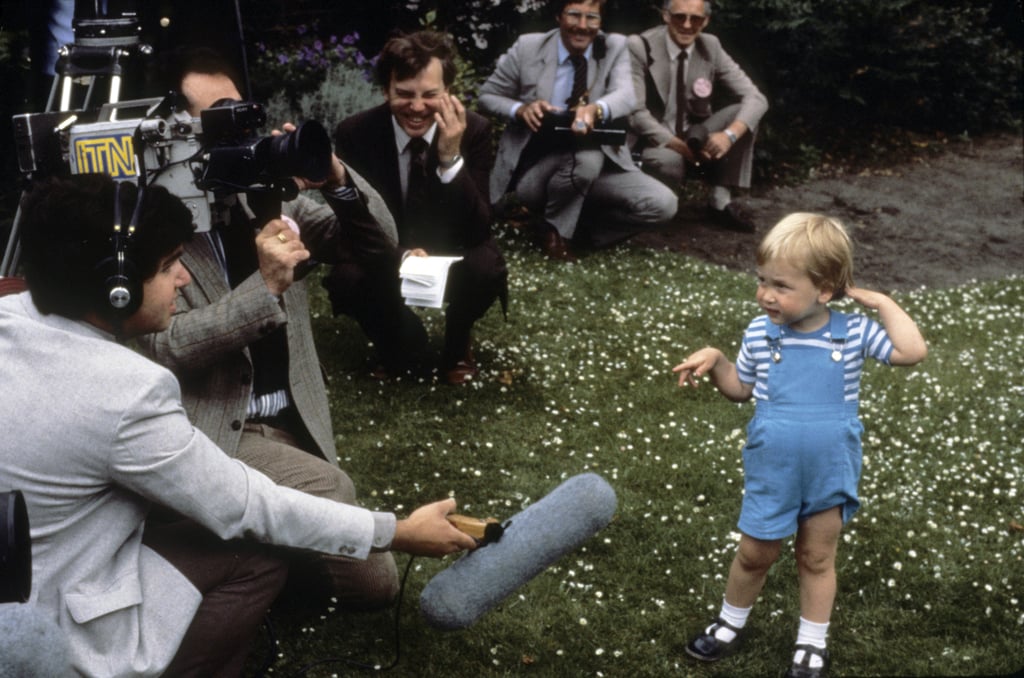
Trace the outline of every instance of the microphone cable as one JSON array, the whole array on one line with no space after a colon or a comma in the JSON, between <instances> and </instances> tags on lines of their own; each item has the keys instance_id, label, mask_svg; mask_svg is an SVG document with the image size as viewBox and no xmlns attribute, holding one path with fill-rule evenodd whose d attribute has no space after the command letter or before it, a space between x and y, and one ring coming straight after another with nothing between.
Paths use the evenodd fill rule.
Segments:
<instances>
[{"instance_id":1,"label":"microphone cable","mask_svg":"<svg viewBox=\"0 0 1024 678\"><path fill-rule=\"evenodd\" d=\"M407 581L415 557L411 555L402 575L399 591L394 606L394 659L388 666L381 666L344 657L327 657L315 660L303 666L294 673L288 674L290 678L298 678L307 674L311 669L328 664L344 664L353 668L369 671L387 671L396 667L401 659L400 642L400 618L401 608ZM264 619L264 626L266 626L269 649L268 657L258 671L254 674L255 678L264 678L276 662L277 652L277 640L275 636L274 627L268 614Z\"/></svg>"}]
</instances>

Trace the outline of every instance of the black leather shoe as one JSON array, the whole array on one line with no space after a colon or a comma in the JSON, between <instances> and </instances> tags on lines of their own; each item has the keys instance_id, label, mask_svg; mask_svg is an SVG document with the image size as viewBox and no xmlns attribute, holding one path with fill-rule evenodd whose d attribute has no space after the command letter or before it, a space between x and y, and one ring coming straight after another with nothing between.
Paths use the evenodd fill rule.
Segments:
<instances>
[{"instance_id":1,"label":"black leather shoe","mask_svg":"<svg viewBox=\"0 0 1024 678\"><path fill-rule=\"evenodd\" d=\"M785 675L785 678L821 678L826 675L827 666L828 668L829 657L827 649L805 644L796 645L796 651L803 650L804 654L800 662L794 662ZM822 661L821 667L811 668L810 660L812 655L820 657Z\"/></svg>"},{"instance_id":2,"label":"black leather shoe","mask_svg":"<svg viewBox=\"0 0 1024 678\"><path fill-rule=\"evenodd\" d=\"M730 202L723 209L719 210L712 209L713 218L717 224L730 230L747 233L753 233L755 230L755 225L749 215L744 212L735 202Z\"/></svg>"},{"instance_id":3,"label":"black leather shoe","mask_svg":"<svg viewBox=\"0 0 1024 678\"><path fill-rule=\"evenodd\" d=\"M735 652L740 645L742 630L718 618L709 626L705 629L686 646L685 650L687 654L696 659L707 662L714 662ZM732 641L726 642L719 639L715 636L715 632L722 627L732 630L736 635Z\"/></svg>"}]
</instances>

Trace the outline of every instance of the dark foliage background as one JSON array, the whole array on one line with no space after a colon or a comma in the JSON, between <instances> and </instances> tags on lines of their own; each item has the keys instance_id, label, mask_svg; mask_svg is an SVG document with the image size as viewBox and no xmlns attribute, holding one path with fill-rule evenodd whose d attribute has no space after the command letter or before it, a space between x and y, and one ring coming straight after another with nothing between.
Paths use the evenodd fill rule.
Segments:
<instances>
[{"instance_id":1,"label":"dark foliage background","mask_svg":"<svg viewBox=\"0 0 1024 678\"><path fill-rule=\"evenodd\" d=\"M872 161L914 141L918 144L951 135L979 135L993 130L1020 129L1024 98L1022 83L1022 47L1024 43L1022 0L961 0L951 3L917 0L724 0L715 3L710 28L768 96L772 107L761 126L757 181L762 184L797 180L822 163L849 164ZM295 51L312 39L349 38L345 47L355 59L371 59L393 30L411 30L426 24L452 32L473 77L485 78L494 62L520 32L553 28L555 11L551 0L522 0L494 3L489 0L350 0L340 4L318 0L245 0L239 4L248 64L259 66L259 46ZM4 3L0 20L0 121L0 156L3 166L1 217L11 211L18 189L9 120L13 113L42 110L45 97L29 63L30 2ZM146 37L158 54L185 40L211 43L241 60L235 4L227 0L140 2ZM299 62L263 70L253 80L255 97L266 97L277 87L288 85L293 94L316 87L323 72ZM648 0L607 0L605 29L628 34L660 22L655 3ZM153 77L147 74L133 79L138 88L152 87ZM172 17L170 28L160 29L159 16ZM154 96L162 92L144 91L138 96ZM153 64L138 69L149 74Z\"/></svg>"}]
</instances>

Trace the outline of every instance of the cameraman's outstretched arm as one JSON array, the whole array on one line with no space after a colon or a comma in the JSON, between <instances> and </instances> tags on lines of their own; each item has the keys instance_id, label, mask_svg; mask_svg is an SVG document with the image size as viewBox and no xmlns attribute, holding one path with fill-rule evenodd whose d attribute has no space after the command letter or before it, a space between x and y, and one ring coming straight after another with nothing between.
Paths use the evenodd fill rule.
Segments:
<instances>
[{"instance_id":1,"label":"cameraman's outstretched arm","mask_svg":"<svg viewBox=\"0 0 1024 678\"><path fill-rule=\"evenodd\" d=\"M321 189L323 204L303 195L283 205L281 210L298 224L303 242L317 262L332 264L342 259L356 256L369 262L389 260L401 256L397 246L397 232L392 215L377 192L351 169L345 167L346 185L325 184ZM337 190L345 185L349 190Z\"/></svg>"}]
</instances>

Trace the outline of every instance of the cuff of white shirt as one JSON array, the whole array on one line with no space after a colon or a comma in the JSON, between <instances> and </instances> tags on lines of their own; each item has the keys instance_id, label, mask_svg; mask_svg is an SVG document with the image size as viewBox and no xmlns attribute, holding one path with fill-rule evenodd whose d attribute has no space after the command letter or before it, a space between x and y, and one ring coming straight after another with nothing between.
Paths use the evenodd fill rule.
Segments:
<instances>
[{"instance_id":1,"label":"cuff of white shirt","mask_svg":"<svg viewBox=\"0 0 1024 678\"><path fill-rule=\"evenodd\" d=\"M439 165L437 170L441 183L446 184L451 183L464 165L464 159L461 156L452 166L447 169L442 169Z\"/></svg>"},{"instance_id":2,"label":"cuff of white shirt","mask_svg":"<svg viewBox=\"0 0 1024 678\"><path fill-rule=\"evenodd\" d=\"M393 513L379 512L371 512L374 522L373 537L371 547L371 552L380 552L390 550L396 527L397 521L396 517Z\"/></svg>"}]
</instances>

